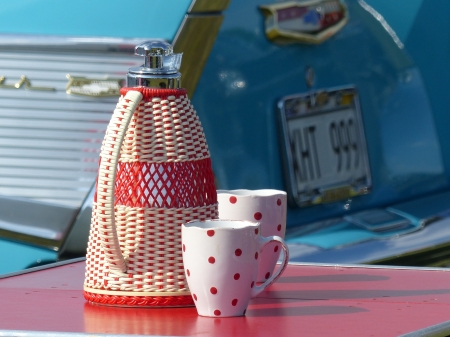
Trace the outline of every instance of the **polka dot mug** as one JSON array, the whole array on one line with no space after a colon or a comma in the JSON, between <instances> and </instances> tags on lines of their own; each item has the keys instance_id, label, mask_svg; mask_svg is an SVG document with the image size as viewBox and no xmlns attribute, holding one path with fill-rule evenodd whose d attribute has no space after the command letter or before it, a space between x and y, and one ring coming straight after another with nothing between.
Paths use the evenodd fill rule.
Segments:
<instances>
[{"instance_id":1,"label":"polka dot mug","mask_svg":"<svg viewBox=\"0 0 450 337\"><path fill-rule=\"evenodd\" d=\"M250 299L259 294L276 280L284 270L287 264L289 255L287 246L283 239L277 236L261 237L260 223L236 220L217 220L193 221L182 225L182 242L183 260L187 282L199 315L204 316L217 317L244 316ZM257 286L258 263L263 248L273 242L279 242L285 253L283 261L279 269L262 284Z\"/></svg>"},{"instance_id":2,"label":"polka dot mug","mask_svg":"<svg viewBox=\"0 0 450 337\"><path fill-rule=\"evenodd\" d=\"M219 218L223 219L256 221L260 223L262 236L270 236L275 235L284 239L286 227L287 195L285 191L270 189L252 190L241 189L237 190L217 190ZM264 248L259 259L259 269L257 281L262 283L272 275L280 255L281 247L279 243L273 242Z\"/></svg>"}]
</instances>

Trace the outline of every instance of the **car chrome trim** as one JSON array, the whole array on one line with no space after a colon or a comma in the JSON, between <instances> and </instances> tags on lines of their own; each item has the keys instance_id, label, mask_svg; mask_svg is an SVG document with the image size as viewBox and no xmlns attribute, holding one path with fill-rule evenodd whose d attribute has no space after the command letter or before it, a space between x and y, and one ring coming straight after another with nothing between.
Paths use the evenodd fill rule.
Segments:
<instances>
[{"instance_id":1,"label":"car chrome trim","mask_svg":"<svg viewBox=\"0 0 450 337\"><path fill-rule=\"evenodd\" d=\"M450 234L448 230L450 223L450 218L444 218L430 223L416 231L403 235L379 239L370 239L352 244L329 249L325 249L315 246L303 244L288 244L290 251L290 262L340 264L345 264L351 261L353 263L385 265L397 265L395 260L401 258L405 260L411 258L410 266L414 263L416 254L422 254L425 256L430 256L428 260L421 261L420 265L436 266L437 267L450 265L450 253ZM438 256L433 261L433 250L437 251ZM444 251L447 255L443 256ZM407 265L405 262L401 265Z\"/></svg>"},{"instance_id":2,"label":"car chrome trim","mask_svg":"<svg viewBox=\"0 0 450 337\"><path fill-rule=\"evenodd\" d=\"M0 34L0 50L19 50L48 51L50 50L62 52L69 51L79 51L97 53L121 53L133 55L135 46L145 40L145 38L130 38L98 37L56 36L25 34ZM20 56L26 57L25 53Z\"/></svg>"},{"instance_id":3,"label":"car chrome trim","mask_svg":"<svg viewBox=\"0 0 450 337\"><path fill-rule=\"evenodd\" d=\"M97 174L99 149L112 111L117 101L116 97L92 97L67 95L66 90L68 71L74 78L114 78L123 74L123 81L129 65L140 65L141 60L134 56L134 50L126 40L94 39L82 43L73 38L38 37L34 36L7 37L0 35L0 64L3 76L9 78L19 78L26 73L26 78L22 77L22 86L33 80L32 87L52 88L56 90L0 90L0 155L2 159L0 166L0 195L15 198L24 198L55 205L61 205L78 208L89 192ZM112 40L121 44L113 46Z\"/></svg>"},{"instance_id":4,"label":"car chrome trim","mask_svg":"<svg viewBox=\"0 0 450 337\"><path fill-rule=\"evenodd\" d=\"M66 93L69 94L84 96L99 97L120 96L120 90L124 85L125 80L122 78L93 79L84 77L75 77L68 74L66 76L69 81L66 86Z\"/></svg>"},{"instance_id":5,"label":"car chrome trim","mask_svg":"<svg viewBox=\"0 0 450 337\"><path fill-rule=\"evenodd\" d=\"M380 265L355 264L347 264L343 263L343 264L337 263L339 264L327 263L317 263L295 262L288 262L289 265L303 266L316 267L323 267L346 268L353 268L374 269L378 269L401 270L409 270L432 271L439 271L450 272L450 269L446 268L436 267L420 267L402 266ZM276 263L279 264L281 263Z\"/></svg>"},{"instance_id":6,"label":"car chrome trim","mask_svg":"<svg viewBox=\"0 0 450 337\"><path fill-rule=\"evenodd\" d=\"M408 333L397 336L399 337L443 337L450 336L450 320L445 322L434 325L421 329Z\"/></svg>"},{"instance_id":7,"label":"car chrome trim","mask_svg":"<svg viewBox=\"0 0 450 337\"><path fill-rule=\"evenodd\" d=\"M7 278L26 274L38 271L55 268L58 267L74 263L85 261L86 257L81 257L77 258L61 261L56 262L39 266L26 269L10 273L0 275L0 279L4 279Z\"/></svg>"},{"instance_id":8,"label":"car chrome trim","mask_svg":"<svg viewBox=\"0 0 450 337\"><path fill-rule=\"evenodd\" d=\"M400 49L404 49L404 45L396 33L390 26L387 21L383 18L383 16L376 11L373 7L369 5L366 1L362 0L358 0L358 2L364 10L365 10L373 16L381 25L392 38L392 39Z\"/></svg>"},{"instance_id":9,"label":"car chrome trim","mask_svg":"<svg viewBox=\"0 0 450 337\"><path fill-rule=\"evenodd\" d=\"M24 75L22 75L19 81L12 85L13 84L4 84L5 80L6 82L6 77L1 75L0 80L0 88L11 89L19 89L23 87L27 90L51 91L53 91L57 90L53 87L45 87L33 86L31 85L31 81Z\"/></svg>"}]
</instances>

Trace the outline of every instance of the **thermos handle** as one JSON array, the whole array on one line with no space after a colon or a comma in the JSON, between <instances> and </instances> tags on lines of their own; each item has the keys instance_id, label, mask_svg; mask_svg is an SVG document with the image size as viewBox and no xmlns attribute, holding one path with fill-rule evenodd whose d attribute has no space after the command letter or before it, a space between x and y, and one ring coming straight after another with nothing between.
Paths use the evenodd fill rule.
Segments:
<instances>
[{"instance_id":1,"label":"thermos handle","mask_svg":"<svg viewBox=\"0 0 450 337\"><path fill-rule=\"evenodd\" d=\"M135 110L142 99L142 94L137 91L130 90L119 101L109 123L102 145L97 186L97 225L102 249L103 248L106 262L108 263L110 272L122 276L127 270L126 262L121 251L116 229L114 212L114 195L117 166L121 148L127 129Z\"/></svg>"}]
</instances>

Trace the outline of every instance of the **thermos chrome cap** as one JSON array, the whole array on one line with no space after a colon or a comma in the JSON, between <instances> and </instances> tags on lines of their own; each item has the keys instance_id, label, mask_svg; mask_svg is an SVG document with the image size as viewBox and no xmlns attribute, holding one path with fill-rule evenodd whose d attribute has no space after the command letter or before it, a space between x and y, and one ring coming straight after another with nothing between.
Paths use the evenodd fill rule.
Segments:
<instances>
[{"instance_id":1,"label":"thermos chrome cap","mask_svg":"<svg viewBox=\"0 0 450 337\"><path fill-rule=\"evenodd\" d=\"M129 68L127 76L127 87L134 87L141 86L155 88L168 88L172 89L181 87L181 74L179 70L181 64L182 54L174 54L172 45L162 40L152 40L141 43L135 47L135 55L144 56L144 63L142 66Z\"/></svg>"}]
</instances>

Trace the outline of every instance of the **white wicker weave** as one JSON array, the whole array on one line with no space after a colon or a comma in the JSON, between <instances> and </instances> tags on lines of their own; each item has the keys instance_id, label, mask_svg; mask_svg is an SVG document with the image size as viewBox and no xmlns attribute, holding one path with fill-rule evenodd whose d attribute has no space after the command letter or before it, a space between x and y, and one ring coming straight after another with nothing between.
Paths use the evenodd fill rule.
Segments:
<instances>
[{"instance_id":1,"label":"white wicker weave","mask_svg":"<svg viewBox=\"0 0 450 337\"><path fill-rule=\"evenodd\" d=\"M140 92L130 90L119 101L110 122L102 145L97 190L97 199L93 206L93 210L87 255L85 285L85 291L95 293L123 295L130 291L135 295L150 296L178 294L189 294L185 278L181 250L181 224L196 219L202 220L217 218L217 203L195 207L177 208L151 207L141 207L122 205L114 206L115 198L116 171L118 163L177 163L202 160L210 157L202 128L194 109L186 95L180 97L170 96L166 99L154 98L149 102L144 101Z\"/></svg>"}]
</instances>

